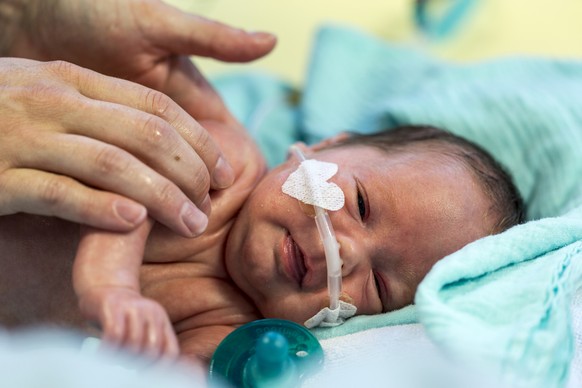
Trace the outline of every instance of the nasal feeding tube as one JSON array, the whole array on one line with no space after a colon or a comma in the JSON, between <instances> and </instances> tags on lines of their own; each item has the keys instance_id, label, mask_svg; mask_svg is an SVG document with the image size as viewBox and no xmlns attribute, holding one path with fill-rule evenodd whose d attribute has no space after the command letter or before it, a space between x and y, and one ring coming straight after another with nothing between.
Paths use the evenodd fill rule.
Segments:
<instances>
[{"instance_id":1,"label":"nasal feeding tube","mask_svg":"<svg viewBox=\"0 0 582 388\"><path fill-rule=\"evenodd\" d=\"M312 205L315 210L315 220L320 237L323 244L327 267L327 283L330 302L330 309L333 310L339 307L339 299L342 288L342 261L339 252L340 247L338 243L328 214L326 210L316 205ZM306 160L305 156L297 146L291 146L291 150L301 162Z\"/></svg>"}]
</instances>

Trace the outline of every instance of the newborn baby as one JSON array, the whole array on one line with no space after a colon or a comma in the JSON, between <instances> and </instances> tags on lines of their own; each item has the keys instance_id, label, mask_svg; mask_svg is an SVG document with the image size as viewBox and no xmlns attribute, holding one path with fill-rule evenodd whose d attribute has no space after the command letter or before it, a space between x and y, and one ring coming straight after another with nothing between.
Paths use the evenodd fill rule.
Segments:
<instances>
[{"instance_id":1,"label":"newborn baby","mask_svg":"<svg viewBox=\"0 0 582 388\"><path fill-rule=\"evenodd\" d=\"M74 283L80 309L70 284L69 276L78 238L77 229L62 221L21 216L0 218L0 252L13 252L0 258L3 268L0 275L0 320L11 326L35 323L56 323L80 326L87 318L100 322L106 340L157 356L174 352L177 335L181 356L208 359L220 341L237 326L264 317L276 317L303 323L328 304L325 254L314 221L312 207L282 192L282 186L300 163L294 156L269 172L253 150L239 150L240 136L210 123L206 125L237 172L235 185L223 191L211 193L212 207L207 231L198 238L188 239L176 235L164 227L148 222L134 232L125 235L94 231L83 236L78 257L74 264ZM344 298L357 307L357 314L376 314L400 308L412 303L417 286L435 262L478 238L501 232L523 220L522 202L509 176L489 155L478 147L443 130L425 126L409 126L396 128L371 135L341 135L312 146L301 146L307 157L338 165L338 171L330 180L344 192L345 204L340 210L328 212L341 250ZM117 245L115 257L102 258L92 253L92 244L104 241ZM45 229L46 239L28 247L23 243L27 228ZM148 238L142 263L127 262ZM12 233L4 233L11 222L24 229L11 228Z\"/></svg>"}]
</instances>

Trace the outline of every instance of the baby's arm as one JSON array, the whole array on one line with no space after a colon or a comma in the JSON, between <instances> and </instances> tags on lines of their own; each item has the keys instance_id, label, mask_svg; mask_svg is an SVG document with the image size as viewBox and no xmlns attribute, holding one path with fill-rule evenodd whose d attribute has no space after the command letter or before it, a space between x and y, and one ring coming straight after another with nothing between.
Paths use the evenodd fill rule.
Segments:
<instances>
[{"instance_id":1,"label":"baby's arm","mask_svg":"<svg viewBox=\"0 0 582 388\"><path fill-rule=\"evenodd\" d=\"M73 285L79 301L79 307L85 318L99 323L103 332L103 340L110 345L123 347L136 352L146 354L154 358L164 357L176 357L179 351L176 337L166 312L163 307L156 302L141 295L139 281L139 270L142 263L143 247L153 223L149 220L133 231L126 234L115 233L89 228L83 231L73 270ZM102 247L108 247L107 252L102 252Z\"/></svg>"}]
</instances>

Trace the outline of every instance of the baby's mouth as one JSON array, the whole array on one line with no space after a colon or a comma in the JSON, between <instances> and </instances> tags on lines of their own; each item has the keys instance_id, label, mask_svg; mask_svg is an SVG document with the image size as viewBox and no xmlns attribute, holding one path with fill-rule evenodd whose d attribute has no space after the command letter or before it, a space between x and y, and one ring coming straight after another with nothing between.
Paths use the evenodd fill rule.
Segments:
<instances>
[{"instance_id":1,"label":"baby's mouth","mask_svg":"<svg viewBox=\"0 0 582 388\"><path fill-rule=\"evenodd\" d=\"M304 255L300 248L297 244L293 239L290 234L288 234L285 243L285 248L284 248L286 260L285 267L289 275L296 281L299 286L302 286L303 280L307 272L307 269L305 264Z\"/></svg>"}]
</instances>

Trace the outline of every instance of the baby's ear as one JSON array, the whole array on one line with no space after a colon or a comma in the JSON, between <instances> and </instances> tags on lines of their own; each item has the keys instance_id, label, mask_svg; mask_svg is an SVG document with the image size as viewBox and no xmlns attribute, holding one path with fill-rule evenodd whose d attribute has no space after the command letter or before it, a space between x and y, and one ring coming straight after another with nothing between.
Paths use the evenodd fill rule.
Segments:
<instances>
[{"instance_id":1,"label":"baby's ear","mask_svg":"<svg viewBox=\"0 0 582 388\"><path fill-rule=\"evenodd\" d=\"M350 134L346 132L341 132L320 142L312 145L308 147L309 151L314 152L318 151L326 147L333 145L350 137Z\"/></svg>"}]
</instances>

